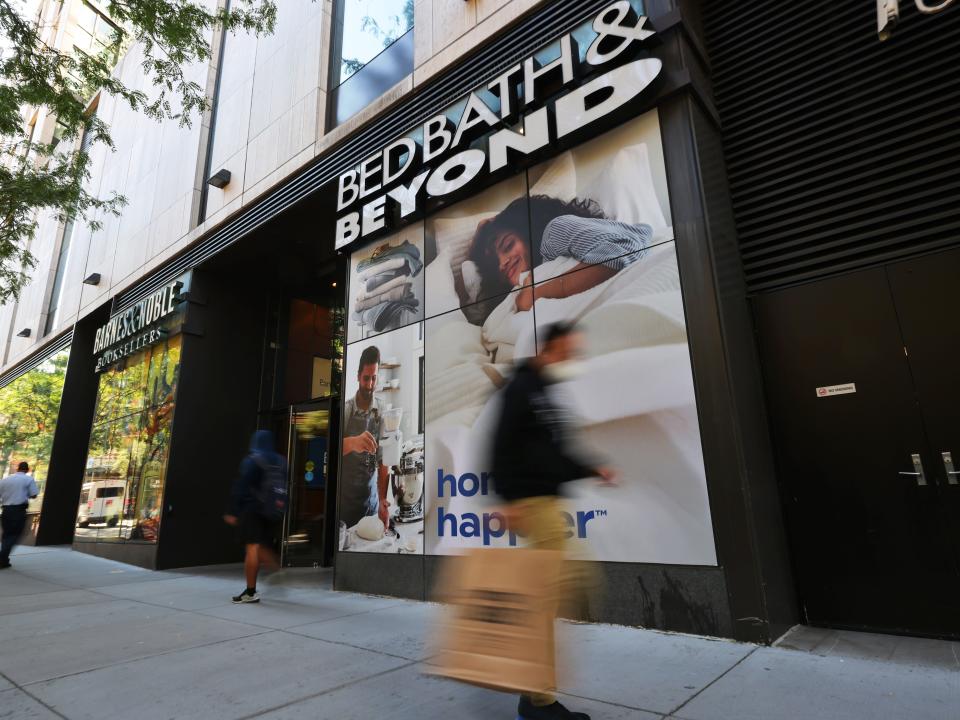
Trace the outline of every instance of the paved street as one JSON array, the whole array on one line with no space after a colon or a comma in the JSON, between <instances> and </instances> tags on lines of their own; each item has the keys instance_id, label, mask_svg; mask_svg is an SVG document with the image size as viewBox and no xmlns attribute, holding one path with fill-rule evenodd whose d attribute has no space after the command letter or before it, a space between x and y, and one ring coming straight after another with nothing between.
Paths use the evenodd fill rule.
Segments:
<instances>
[{"instance_id":1,"label":"paved street","mask_svg":"<svg viewBox=\"0 0 960 720\"><path fill-rule=\"evenodd\" d=\"M514 718L515 700L500 694L427 677L423 674L428 626L437 609L431 604L332 592L328 571L299 570L279 588L264 588L261 605L233 606L229 596L242 589L239 566L180 572L152 572L57 548L24 548L16 551L13 568L0 575L0 718L85 718L132 717L142 720L177 718L318 718L336 720L447 720L451 718ZM618 627L564 624L561 633L579 668L565 680L566 703L599 719L770 720L776 718L955 720L960 716L960 643L803 629L794 632L774 648Z\"/></svg>"}]
</instances>

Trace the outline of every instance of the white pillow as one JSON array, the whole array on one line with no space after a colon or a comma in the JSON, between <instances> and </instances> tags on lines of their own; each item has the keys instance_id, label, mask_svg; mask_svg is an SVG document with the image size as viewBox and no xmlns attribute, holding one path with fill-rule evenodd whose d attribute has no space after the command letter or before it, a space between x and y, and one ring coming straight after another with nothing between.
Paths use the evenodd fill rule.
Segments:
<instances>
[{"instance_id":1,"label":"white pillow","mask_svg":"<svg viewBox=\"0 0 960 720\"><path fill-rule=\"evenodd\" d=\"M465 301L471 304L476 302L480 295L482 279L476 263L470 260L467 260L462 263L461 268L464 289L466 296Z\"/></svg>"},{"instance_id":2,"label":"white pillow","mask_svg":"<svg viewBox=\"0 0 960 720\"><path fill-rule=\"evenodd\" d=\"M571 151L567 151L549 163L545 172L530 189L530 195L545 195L559 199L566 202L573 200L576 196L577 188L577 177L575 165Z\"/></svg>"},{"instance_id":3,"label":"white pillow","mask_svg":"<svg viewBox=\"0 0 960 720\"><path fill-rule=\"evenodd\" d=\"M455 289L455 285L448 252L443 251L431 262L426 266L425 275L425 311L428 318L447 311L451 305L457 307L458 301Z\"/></svg>"},{"instance_id":4,"label":"white pillow","mask_svg":"<svg viewBox=\"0 0 960 720\"><path fill-rule=\"evenodd\" d=\"M657 232L668 225L656 194L650 166L648 149L645 143L624 147L593 181L587 194L600 205L607 217L630 224L647 223Z\"/></svg>"},{"instance_id":5,"label":"white pillow","mask_svg":"<svg viewBox=\"0 0 960 720\"><path fill-rule=\"evenodd\" d=\"M424 275L425 279L425 317L429 319L433 318L428 332L443 324L437 316L446 317L447 320L460 320L466 323L466 318L459 309L460 299L456 291L452 269L448 253L444 251L437 255L435 259L427 265ZM450 315L457 316L452 318L446 316Z\"/></svg>"},{"instance_id":6,"label":"white pillow","mask_svg":"<svg viewBox=\"0 0 960 720\"><path fill-rule=\"evenodd\" d=\"M459 282L461 278L461 266L467 258L471 243L479 223L498 214L494 211L458 218L436 218L431 221L438 255L446 251L455 281Z\"/></svg>"}]
</instances>

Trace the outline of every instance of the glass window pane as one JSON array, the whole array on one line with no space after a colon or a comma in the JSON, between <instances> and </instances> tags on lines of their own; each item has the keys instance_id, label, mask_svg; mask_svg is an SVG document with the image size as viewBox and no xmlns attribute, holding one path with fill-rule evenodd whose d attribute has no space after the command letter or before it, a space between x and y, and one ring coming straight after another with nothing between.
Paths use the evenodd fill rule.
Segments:
<instances>
[{"instance_id":1,"label":"glass window pane","mask_svg":"<svg viewBox=\"0 0 960 720\"><path fill-rule=\"evenodd\" d=\"M98 515L99 511L97 495L112 480L117 480L115 469L109 464L110 446L115 435L114 422L108 421L94 426L91 433L90 446L78 508L74 538L79 541L93 541L98 539L99 527Z\"/></svg>"},{"instance_id":2,"label":"glass window pane","mask_svg":"<svg viewBox=\"0 0 960 720\"><path fill-rule=\"evenodd\" d=\"M340 72L339 82L343 82L406 33L414 27L414 0L344 0L341 6L343 18Z\"/></svg>"},{"instance_id":3,"label":"glass window pane","mask_svg":"<svg viewBox=\"0 0 960 720\"><path fill-rule=\"evenodd\" d=\"M174 394L177 380L180 356L181 336L177 335L167 340L165 345L155 346L151 355L147 380L148 406L153 407L168 401Z\"/></svg>"},{"instance_id":4,"label":"glass window pane","mask_svg":"<svg viewBox=\"0 0 960 720\"><path fill-rule=\"evenodd\" d=\"M69 351L64 351L45 360L39 365L0 390L0 477L13 473L20 462L27 462L38 486L39 496L29 502L29 513L39 513L42 505L53 438L57 423Z\"/></svg>"},{"instance_id":5,"label":"glass window pane","mask_svg":"<svg viewBox=\"0 0 960 720\"><path fill-rule=\"evenodd\" d=\"M86 502L81 502L78 508L76 537L81 540L97 540L118 539L120 519L123 511L123 489L126 484L126 475L131 453L138 434L138 421L135 415L96 424L91 433L91 440L81 497L86 497Z\"/></svg>"},{"instance_id":6,"label":"glass window pane","mask_svg":"<svg viewBox=\"0 0 960 720\"><path fill-rule=\"evenodd\" d=\"M85 481L78 510L77 537L98 540L157 542L180 358L181 336L174 336L161 344L137 354L101 376L97 418L91 436Z\"/></svg>"},{"instance_id":7,"label":"glass window pane","mask_svg":"<svg viewBox=\"0 0 960 720\"><path fill-rule=\"evenodd\" d=\"M169 451L173 413L173 401L148 412L148 425L145 430L144 453L137 486L135 523L132 538L152 542L157 542L163 499L163 494Z\"/></svg>"},{"instance_id":8,"label":"glass window pane","mask_svg":"<svg viewBox=\"0 0 960 720\"><path fill-rule=\"evenodd\" d=\"M98 394L94 417L94 426L115 418L118 414L117 409L123 376L118 365L102 373L99 377Z\"/></svg>"},{"instance_id":9,"label":"glass window pane","mask_svg":"<svg viewBox=\"0 0 960 720\"><path fill-rule=\"evenodd\" d=\"M118 403L118 415L122 416L137 413L143 410L146 404L146 387L150 356L150 350L137 353L120 365L125 365L121 372L122 378Z\"/></svg>"}]
</instances>

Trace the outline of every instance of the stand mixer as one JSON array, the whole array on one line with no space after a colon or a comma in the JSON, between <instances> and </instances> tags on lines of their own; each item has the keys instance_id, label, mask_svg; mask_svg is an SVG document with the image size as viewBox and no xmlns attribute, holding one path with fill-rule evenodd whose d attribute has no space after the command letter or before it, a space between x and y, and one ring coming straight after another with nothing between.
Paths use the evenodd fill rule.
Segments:
<instances>
[{"instance_id":1,"label":"stand mixer","mask_svg":"<svg viewBox=\"0 0 960 720\"><path fill-rule=\"evenodd\" d=\"M397 509L394 520L399 523L409 523L423 520L423 507L424 469L422 437L418 436L409 441L404 442L400 426L403 410L397 408L383 411L382 437L380 441L383 463L389 468L390 482Z\"/></svg>"}]
</instances>

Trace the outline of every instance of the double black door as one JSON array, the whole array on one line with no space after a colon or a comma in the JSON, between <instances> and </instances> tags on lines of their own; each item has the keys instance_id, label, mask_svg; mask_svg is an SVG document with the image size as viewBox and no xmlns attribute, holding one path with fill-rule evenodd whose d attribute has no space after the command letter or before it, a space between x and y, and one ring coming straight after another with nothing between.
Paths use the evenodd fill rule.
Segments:
<instances>
[{"instance_id":1,"label":"double black door","mask_svg":"<svg viewBox=\"0 0 960 720\"><path fill-rule=\"evenodd\" d=\"M944 636L960 636L960 455L960 249L760 296L756 304L759 337L779 474L803 612L811 624Z\"/></svg>"}]
</instances>

